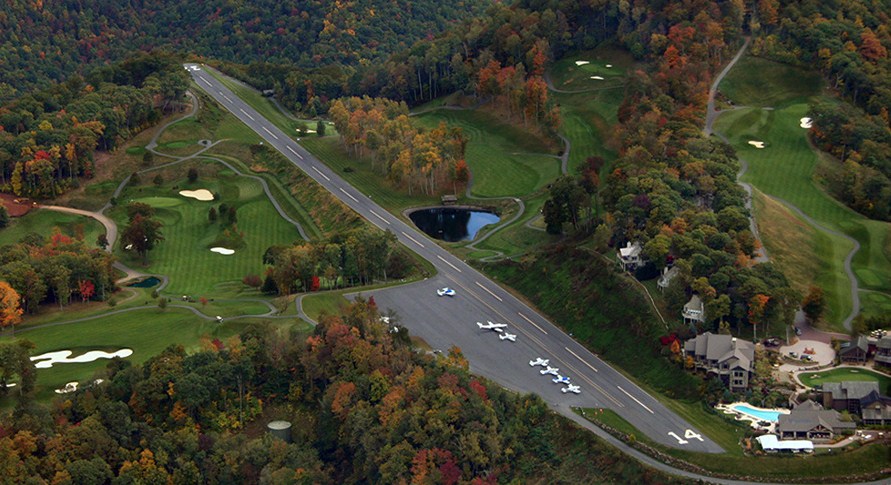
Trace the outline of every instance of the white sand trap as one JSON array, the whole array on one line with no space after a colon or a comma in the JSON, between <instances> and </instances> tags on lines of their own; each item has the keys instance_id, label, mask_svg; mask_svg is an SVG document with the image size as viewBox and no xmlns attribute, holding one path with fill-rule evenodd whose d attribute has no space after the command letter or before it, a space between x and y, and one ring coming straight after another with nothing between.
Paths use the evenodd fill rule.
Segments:
<instances>
[{"instance_id":1,"label":"white sand trap","mask_svg":"<svg viewBox=\"0 0 891 485\"><path fill-rule=\"evenodd\" d=\"M579 61L575 61L575 63L578 67L579 66L585 65L590 63L590 61L580 60Z\"/></svg>"},{"instance_id":2,"label":"white sand trap","mask_svg":"<svg viewBox=\"0 0 891 485\"><path fill-rule=\"evenodd\" d=\"M316 131L314 130L306 130L307 133L316 133Z\"/></svg>"},{"instance_id":3,"label":"white sand trap","mask_svg":"<svg viewBox=\"0 0 891 485\"><path fill-rule=\"evenodd\" d=\"M604 78L600 76L591 76L590 79L597 80L604 80Z\"/></svg>"},{"instance_id":4,"label":"white sand trap","mask_svg":"<svg viewBox=\"0 0 891 485\"><path fill-rule=\"evenodd\" d=\"M759 141L750 141L747 143L757 148L761 149L765 148L765 142Z\"/></svg>"},{"instance_id":5,"label":"white sand trap","mask_svg":"<svg viewBox=\"0 0 891 485\"><path fill-rule=\"evenodd\" d=\"M235 253L235 251L231 249L220 247L214 247L210 249L210 251L224 255L231 255Z\"/></svg>"},{"instance_id":6,"label":"white sand trap","mask_svg":"<svg viewBox=\"0 0 891 485\"><path fill-rule=\"evenodd\" d=\"M611 68L614 67L610 64L606 64L605 67L607 68Z\"/></svg>"},{"instance_id":7,"label":"white sand trap","mask_svg":"<svg viewBox=\"0 0 891 485\"><path fill-rule=\"evenodd\" d=\"M11 388L17 386L17 383L8 383L4 385L7 388Z\"/></svg>"},{"instance_id":8,"label":"white sand trap","mask_svg":"<svg viewBox=\"0 0 891 485\"><path fill-rule=\"evenodd\" d=\"M67 350L51 352L31 357L30 361L40 361L35 364L35 368L49 368L58 363L85 363L94 361L101 358L106 359L111 359L116 357L125 358L133 354L132 349L125 348L112 353L101 351L91 351L73 358L69 358L73 351Z\"/></svg>"},{"instance_id":9,"label":"white sand trap","mask_svg":"<svg viewBox=\"0 0 891 485\"><path fill-rule=\"evenodd\" d=\"M808 129L812 127L813 122L812 118L808 117L804 117L800 119L800 127L803 128Z\"/></svg>"},{"instance_id":10,"label":"white sand trap","mask_svg":"<svg viewBox=\"0 0 891 485\"><path fill-rule=\"evenodd\" d=\"M64 394L74 392L77 390L78 382L74 381L76 382L70 382L66 384L64 388L55 390L55 393L60 394Z\"/></svg>"},{"instance_id":11,"label":"white sand trap","mask_svg":"<svg viewBox=\"0 0 891 485\"><path fill-rule=\"evenodd\" d=\"M200 201L213 201L213 194L209 190L205 189L200 189L195 191L187 190L183 190L178 193L183 196L196 199Z\"/></svg>"}]
</instances>

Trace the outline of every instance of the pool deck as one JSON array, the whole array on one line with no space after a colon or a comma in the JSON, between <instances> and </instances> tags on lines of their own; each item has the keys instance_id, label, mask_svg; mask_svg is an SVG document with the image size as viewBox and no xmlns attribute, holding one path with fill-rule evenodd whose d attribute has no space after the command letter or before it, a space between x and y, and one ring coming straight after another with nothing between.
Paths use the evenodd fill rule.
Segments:
<instances>
[{"instance_id":1,"label":"pool deck","mask_svg":"<svg viewBox=\"0 0 891 485\"><path fill-rule=\"evenodd\" d=\"M776 422L772 422L769 426L762 426L757 423L765 420L733 408L738 405L743 405L755 410L767 412L776 412L780 414L789 414L791 410L780 408L768 409L762 408L742 401L738 401L730 404L720 404L714 407L726 414L733 415L738 421L749 421L752 428L774 432Z\"/></svg>"}]
</instances>

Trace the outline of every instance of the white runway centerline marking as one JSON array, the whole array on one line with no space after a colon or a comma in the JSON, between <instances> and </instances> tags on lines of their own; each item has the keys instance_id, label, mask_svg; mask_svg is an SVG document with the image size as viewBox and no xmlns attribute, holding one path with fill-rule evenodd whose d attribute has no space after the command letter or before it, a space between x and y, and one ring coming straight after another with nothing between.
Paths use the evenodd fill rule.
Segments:
<instances>
[{"instance_id":1,"label":"white runway centerline marking","mask_svg":"<svg viewBox=\"0 0 891 485\"><path fill-rule=\"evenodd\" d=\"M462 271L454 265L439 255L437 255L437 258L448 265L453 269L460 273L462 273Z\"/></svg>"},{"instance_id":2,"label":"white runway centerline marking","mask_svg":"<svg viewBox=\"0 0 891 485\"><path fill-rule=\"evenodd\" d=\"M255 122L255 118L243 109L241 108L239 108L240 111L250 119Z\"/></svg>"},{"instance_id":3,"label":"white runway centerline marking","mask_svg":"<svg viewBox=\"0 0 891 485\"><path fill-rule=\"evenodd\" d=\"M370 210L369 208L370 213L387 224L390 225L391 223L383 217L381 216L373 210Z\"/></svg>"},{"instance_id":4,"label":"white runway centerline marking","mask_svg":"<svg viewBox=\"0 0 891 485\"><path fill-rule=\"evenodd\" d=\"M530 319L523 314L518 312L518 315L543 333L547 335L549 333L546 331Z\"/></svg>"},{"instance_id":5,"label":"white runway centerline marking","mask_svg":"<svg viewBox=\"0 0 891 485\"><path fill-rule=\"evenodd\" d=\"M275 139L278 140L278 136L273 133L268 129L264 126L263 129L265 131Z\"/></svg>"},{"instance_id":6,"label":"white runway centerline marking","mask_svg":"<svg viewBox=\"0 0 891 485\"><path fill-rule=\"evenodd\" d=\"M209 86L212 87L212 84L209 82L203 77L200 77L199 75L199 79Z\"/></svg>"},{"instance_id":7,"label":"white runway centerline marking","mask_svg":"<svg viewBox=\"0 0 891 485\"><path fill-rule=\"evenodd\" d=\"M312 166L312 169L315 171L327 181L330 181L330 178L314 166Z\"/></svg>"},{"instance_id":8,"label":"white runway centerline marking","mask_svg":"<svg viewBox=\"0 0 891 485\"><path fill-rule=\"evenodd\" d=\"M656 414L653 411L639 400L626 391L620 386L617 385L617 388L625 394L636 402L646 410L652 414Z\"/></svg>"},{"instance_id":9,"label":"white runway centerline marking","mask_svg":"<svg viewBox=\"0 0 891 485\"><path fill-rule=\"evenodd\" d=\"M411 236L405 232L403 231L401 231L402 234L410 240L422 248L424 248L424 245L419 242Z\"/></svg>"},{"instance_id":10,"label":"white runway centerline marking","mask_svg":"<svg viewBox=\"0 0 891 485\"><path fill-rule=\"evenodd\" d=\"M487 292L492 296L498 300L499 302L503 302L502 298L501 298L490 290L478 282L475 282L475 284Z\"/></svg>"},{"instance_id":11,"label":"white runway centerline marking","mask_svg":"<svg viewBox=\"0 0 891 485\"><path fill-rule=\"evenodd\" d=\"M583 363L595 372L599 372L598 370L586 361L584 360L578 355L567 347L564 347L564 349Z\"/></svg>"},{"instance_id":12,"label":"white runway centerline marking","mask_svg":"<svg viewBox=\"0 0 891 485\"><path fill-rule=\"evenodd\" d=\"M339 190L344 194L354 201L357 202L359 202L356 198L341 187L339 187Z\"/></svg>"},{"instance_id":13,"label":"white runway centerline marking","mask_svg":"<svg viewBox=\"0 0 891 485\"><path fill-rule=\"evenodd\" d=\"M289 146L285 147L292 153L302 160L303 160L303 157L291 147Z\"/></svg>"},{"instance_id":14,"label":"white runway centerline marking","mask_svg":"<svg viewBox=\"0 0 891 485\"><path fill-rule=\"evenodd\" d=\"M226 95L224 94L222 95L227 102L232 103L234 102Z\"/></svg>"}]
</instances>

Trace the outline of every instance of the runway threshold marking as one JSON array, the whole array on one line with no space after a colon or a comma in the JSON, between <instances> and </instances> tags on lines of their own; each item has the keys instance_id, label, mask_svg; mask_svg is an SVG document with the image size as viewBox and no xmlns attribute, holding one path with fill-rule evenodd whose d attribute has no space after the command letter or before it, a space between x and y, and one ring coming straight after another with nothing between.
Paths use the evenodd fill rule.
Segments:
<instances>
[{"instance_id":1,"label":"runway threshold marking","mask_svg":"<svg viewBox=\"0 0 891 485\"><path fill-rule=\"evenodd\" d=\"M370 213L378 218L387 224L390 225L391 223L383 217L374 211L369 209Z\"/></svg>"},{"instance_id":2,"label":"runway threshold marking","mask_svg":"<svg viewBox=\"0 0 891 485\"><path fill-rule=\"evenodd\" d=\"M598 370L589 363L581 358L581 357L567 347L564 347L564 349L575 357L595 372L599 372Z\"/></svg>"},{"instance_id":3,"label":"runway threshold marking","mask_svg":"<svg viewBox=\"0 0 891 485\"><path fill-rule=\"evenodd\" d=\"M239 108L240 111L250 119L253 121L256 121L255 118L243 109L241 108ZM265 127L264 128L265 130Z\"/></svg>"},{"instance_id":4,"label":"runway threshold marking","mask_svg":"<svg viewBox=\"0 0 891 485\"><path fill-rule=\"evenodd\" d=\"M277 135L276 135L267 128L264 125L263 128L264 132L265 131L275 139L277 140L279 139Z\"/></svg>"},{"instance_id":5,"label":"runway threshold marking","mask_svg":"<svg viewBox=\"0 0 891 485\"><path fill-rule=\"evenodd\" d=\"M312 166L312 169L315 171L324 178L325 178L326 181L330 181L330 178L314 166Z\"/></svg>"},{"instance_id":6,"label":"runway threshold marking","mask_svg":"<svg viewBox=\"0 0 891 485\"><path fill-rule=\"evenodd\" d=\"M460 273L462 273L462 271L454 265L439 255L437 255L437 258L448 265L453 269Z\"/></svg>"},{"instance_id":7,"label":"runway threshold marking","mask_svg":"<svg viewBox=\"0 0 891 485\"><path fill-rule=\"evenodd\" d=\"M626 391L620 386L617 385L617 388L625 394L636 402L646 410L652 414L655 414L653 410L652 410L644 404L639 400Z\"/></svg>"},{"instance_id":8,"label":"runway threshold marking","mask_svg":"<svg viewBox=\"0 0 891 485\"><path fill-rule=\"evenodd\" d=\"M339 187L339 190L344 194L354 201L357 202L359 202L356 198L341 187Z\"/></svg>"},{"instance_id":9,"label":"runway threshold marking","mask_svg":"<svg viewBox=\"0 0 891 485\"><path fill-rule=\"evenodd\" d=\"M475 284L487 292L492 296L498 300L499 302L503 302L503 299L484 286L480 283L475 281Z\"/></svg>"},{"instance_id":10,"label":"runway threshold marking","mask_svg":"<svg viewBox=\"0 0 891 485\"><path fill-rule=\"evenodd\" d=\"M530 319L523 314L519 312L518 311L518 315L535 327L543 333L547 335L549 333L546 331Z\"/></svg>"},{"instance_id":11,"label":"runway threshold marking","mask_svg":"<svg viewBox=\"0 0 891 485\"><path fill-rule=\"evenodd\" d=\"M291 147L290 146L286 146L287 149L292 153L302 160L303 158L302 156Z\"/></svg>"},{"instance_id":12,"label":"runway threshold marking","mask_svg":"<svg viewBox=\"0 0 891 485\"><path fill-rule=\"evenodd\" d=\"M407 232L401 231L402 234L410 240L422 248L426 247L411 236L406 233Z\"/></svg>"}]
</instances>

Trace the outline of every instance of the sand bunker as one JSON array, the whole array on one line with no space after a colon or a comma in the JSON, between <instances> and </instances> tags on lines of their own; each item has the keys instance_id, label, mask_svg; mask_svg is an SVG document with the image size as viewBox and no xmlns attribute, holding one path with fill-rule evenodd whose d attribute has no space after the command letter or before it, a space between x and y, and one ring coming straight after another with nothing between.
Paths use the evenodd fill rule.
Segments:
<instances>
[{"instance_id":1,"label":"sand bunker","mask_svg":"<svg viewBox=\"0 0 891 485\"><path fill-rule=\"evenodd\" d=\"M78 382L74 381L76 382L70 382L66 384L64 388L55 390L55 393L60 394L64 394L74 392L77 390Z\"/></svg>"},{"instance_id":2,"label":"sand bunker","mask_svg":"<svg viewBox=\"0 0 891 485\"><path fill-rule=\"evenodd\" d=\"M606 64L605 67L607 68L611 68L614 67L610 64Z\"/></svg>"},{"instance_id":3,"label":"sand bunker","mask_svg":"<svg viewBox=\"0 0 891 485\"><path fill-rule=\"evenodd\" d=\"M178 193L185 197L195 198L200 201L212 201L214 197L210 191L206 189L200 189L195 191L187 190L183 190Z\"/></svg>"},{"instance_id":4,"label":"sand bunker","mask_svg":"<svg viewBox=\"0 0 891 485\"><path fill-rule=\"evenodd\" d=\"M109 359L117 357L124 358L128 357L133 354L132 349L125 348L112 353L101 351L90 351L73 358L69 358L73 352L69 350L65 350L47 353L31 357L30 361L40 361L35 364L35 368L49 368L58 363L85 363L94 361L101 358L105 359Z\"/></svg>"},{"instance_id":5,"label":"sand bunker","mask_svg":"<svg viewBox=\"0 0 891 485\"><path fill-rule=\"evenodd\" d=\"M575 63L578 67L579 66L585 65L590 63L590 61L578 60L580 61L575 61Z\"/></svg>"},{"instance_id":6,"label":"sand bunker","mask_svg":"<svg viewBox=\"0 0 891 485\"><path fill-rule=\"evenodd\" d=\"M804 117L800 119L800 127L803 128L808 129L812 127L813 122L812 118L808 117Z\"/></svg>"},{"instance_id":7,"label":"sand bunker","mask_svg":"<svg viewBox=\"0 0 891 485\"><path fill-rule=\"evenodd\" d=\"M604 78L600 76L591 76L590 79L597 80L604 80Z\"/></svg>"},{"instance_id":8,"label":"sand bunker","mask_svg":"<svg viewBox=\"0 0 891 485\"><path fill-rule=\"evenodd\" d=\"M765 147L765 142L759 141L750 141L747 143L757 148L762 149Z\"/></svg>"},{"instance_id":9,"label":"sand bunker","mask_svg":"<svg viewBox=\"0 0 891 485\"><path fill-rule=\"evenodd\" d=\"M220 247L214 247L210 249L210 251L224 255L231 255L235 253L235 251L231 249Z\"/></svg>"}]
</instances>

